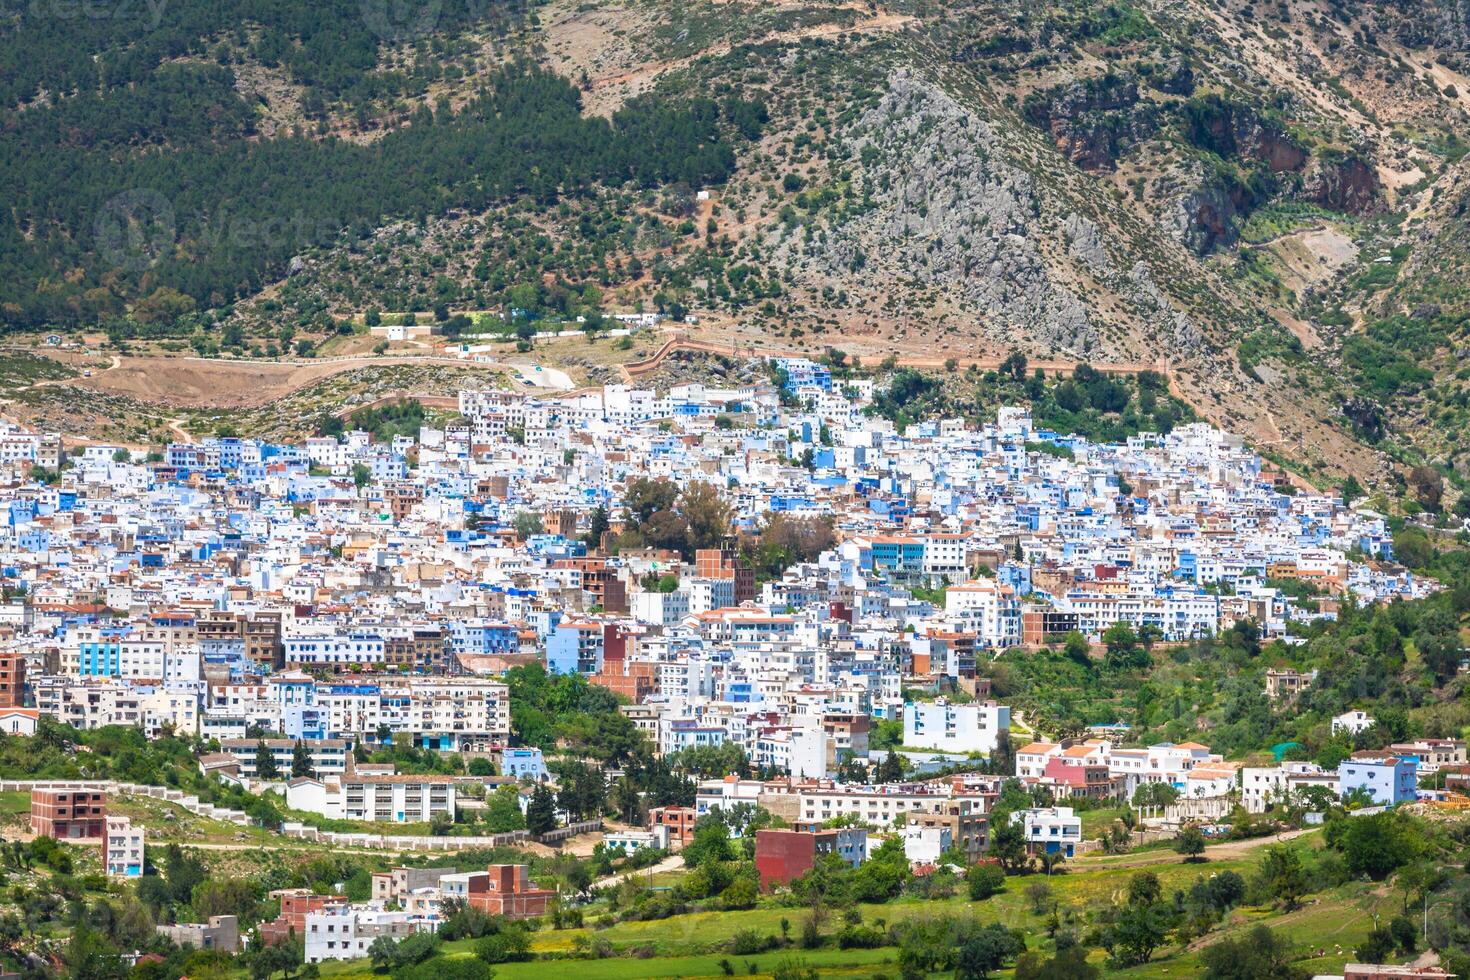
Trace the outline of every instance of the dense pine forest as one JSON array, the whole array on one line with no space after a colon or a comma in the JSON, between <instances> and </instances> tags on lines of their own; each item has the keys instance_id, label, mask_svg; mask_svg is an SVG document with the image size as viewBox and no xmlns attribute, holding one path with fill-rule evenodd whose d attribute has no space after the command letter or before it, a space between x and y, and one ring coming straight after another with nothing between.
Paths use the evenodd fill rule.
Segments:
<instances>
[{"instance_id":1,"label":"dense pine forest","mask_svg":"<svg viewBox=\"0 0 1470 980\"><path fill-rule=\"evenodd\" d=\"M264 137L255 130L256 107L243 99L230 68L209 62L210 38L234 31L230 51L246 46L258 62L283 65L317 104L349 105L381 95L384 73L369 72L393 32L427 25L384 25L355 3L309 5L262 0L243 4L170 4L166 24L146 31L148 9L119 23L21 13L14 31L0 36L0 187L12 207L0 227L0 324L12 328L103 323L131 308L145 317L226 305L284 274L292 257L345 236L365 237L386 219L422 219L454 209L480 210L522 195L543 205L599 184L650 188L673 183L695 186L722 183L733 171L736 145L760 134L765 106L728 91L673 103L650 97L634 100L608 119L583 116L579 91L566 79L522 61L508 63L487 76L476 97L455 110L445 101L417 107L402 125L369 143L298 132ZM504 30L522 6L444 4L435 25L481 19L485 30Z\"/></svg>"}]
</instances>

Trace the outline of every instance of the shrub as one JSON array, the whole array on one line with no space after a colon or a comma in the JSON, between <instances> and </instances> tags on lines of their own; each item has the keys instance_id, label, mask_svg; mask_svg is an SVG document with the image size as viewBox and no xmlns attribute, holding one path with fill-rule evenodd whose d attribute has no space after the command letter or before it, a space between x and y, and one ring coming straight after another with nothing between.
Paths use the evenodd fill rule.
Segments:
<instances>
[{"instance_id":1,"label":"shrub","mask_svg":"<svg viewBox=\"0 0 1470 980\"><path fill-rule=\"evenodd\" d=\"M766 936L752 929L737 931L729 941L728 951L735 955L753 955L765 952L774 947L775 943L773 937Z\"/></svg>"},{"instance_id":2,"label":"shrub","mask_svg":"<svg viewBox=\"0 0 1470 980\"><path fill-rule=\"evenodd\" d=\"M967 887L969 896L972 901L979 901L987 899L1003 890L1005 885L1005 873L998 865L983 864L971 868L967 873Z\"/></svg>"}]
</instances>

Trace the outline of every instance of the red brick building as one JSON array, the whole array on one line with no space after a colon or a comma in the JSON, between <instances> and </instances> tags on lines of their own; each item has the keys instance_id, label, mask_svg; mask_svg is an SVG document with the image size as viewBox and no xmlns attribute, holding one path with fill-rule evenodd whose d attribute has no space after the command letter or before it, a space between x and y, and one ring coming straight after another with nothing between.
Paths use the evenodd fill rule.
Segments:
<instances>
[{"instance_id":1,"label":"red brick building","mask_svg":"<svg viewBox=\"0 0 1470 980\"><path fill-rule=\"evenodd\" d=\"M485 874L474 874L469 883L468 904L492 915L501 915L511 919L529 919L545 914L550 901L555 895L554 891L537 887L531 882L526 865L489 865Z\"/></svg>"},{"instance_id":2,"label":"red brick building","mask_svg":"<svg viewBox=\"0 0 1470 980\"><path fill-rule=\"evenodd\" d=\"M31 830L38 836L47 836L66 841L102 841L106 835L106 794L100 791L86 790L50 790L34 789L31 796Z\"/></svg>"},{"instance_id":3,"label":"red brick building","mask_svg":"<svg viewBox=\"0 0 1470 980\"><path fill-rule=\"evenodd\" d=\"M669 838L671 842L683 845L692 842L697 815L694 807L684 806L665 806L650 809L648 814L650 826L663 826L669 828Z\"/></svg>"},{"instance_id":4,"label":"red brick building","mask_svg":"<svg viewBox=\"0 0 1470 980\"><path fill-rule=\"evenodd\" d=\"M0 653L0 709L24 707L25 670L25 655L19 652Z\"/></svg>"},{"instance_id":5,"label":"red brick building","mask_svg":"<svg viewBox=\"0 0 1470 980\"><path fill-rule=\"evenodd\" d=\"M634 704L641 704L657 690L656 666L651 662L623 660L609 661L605 659L603 670L588 677L589 682L626 697Z\"/></svg>"},{"instance_id":6,"label":"red brick building","mask_svg":"<svg viewBox=\"0 0 1470 980\"><path fill-rule=\"evenodd\" d=\"M739 558L733 549L698 549L695 554L696 576L702 578L728 578L734 580L734 601L737 606L746 601L753 601L756 596L755 571Z\"/></svg>"},{"instance_id":7,"label":"red brick building","mask_svg":"<svg viewBox=\"0 0 1470 980\"><path fill-rule=\"evenodd\" d=\"M609 613L624 613L628 611L626 588L616 569L609 566L605 558L584 558L558 559L551 567L561 569L577 569L581 574L581 588L592 594L594 603Z\"/></svg>"},{"instance_id":8,"label":"red brick building","mask_svg":"<svg viewBox=\"0 0 1470 980\"><path fill-rule=\"evenodd\" d=\"M260 923L258 928L263 943L271 945L286 941L292 936L301 937L305 936L305 921L308 913L320 911L331 905L345 905L347 901L344 896L315 894L306 889L281 889L270 893L270 897L279 899L281 912L275 920Z\"/></svg>"},{"instance_id":9,"label":"red brick building","mask_svg":"<svg viewBox=\"0 0 1470 980\"><path fill-rule=\"evenodd\" d=\"M866 830L858 828L840 828L811 831L776 829L758 830L756 837L755 862L762 890L786 883L810 870L820 854L836 853L851 866L860 865L866 854Z\"/></svg>"}]
</instances>

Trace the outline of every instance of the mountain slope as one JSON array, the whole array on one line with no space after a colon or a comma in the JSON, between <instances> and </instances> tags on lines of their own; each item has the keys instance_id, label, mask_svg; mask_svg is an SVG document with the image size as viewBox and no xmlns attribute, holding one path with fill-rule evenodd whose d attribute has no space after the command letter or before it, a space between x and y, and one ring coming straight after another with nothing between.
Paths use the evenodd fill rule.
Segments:
<instances>
[{"instance_id":1,"label":"mountain slope","mask_svg":"<svg viewBox=\"0 0 1470 980\"><path fill-rule=\"evenodd\" d=\"M13 327L105 327L116 340L268 355L390 312L466 311L458 329L495 325L506 309L553 319L642 306L698 315L701 335L881 358L890 352L962 357L1005 352L1169 368L1178 394L1321 482L1351 474L1391 487L1393 468L1434 460L1454 480L1470 474L1453 437L1461 418L1463 157L1470 146L1470 8L1457 0L1131 0L903 0L893 3L728 0L437 4L400 23L372 4L321 4L308 13L274 0L252 0L226 25L199 0L185 0L156 28L63 36L32 8L13 14L0 61L17 69L0 95L0 169L14 207L0 227L0 318Z\"/></svg>"}]
</instances>

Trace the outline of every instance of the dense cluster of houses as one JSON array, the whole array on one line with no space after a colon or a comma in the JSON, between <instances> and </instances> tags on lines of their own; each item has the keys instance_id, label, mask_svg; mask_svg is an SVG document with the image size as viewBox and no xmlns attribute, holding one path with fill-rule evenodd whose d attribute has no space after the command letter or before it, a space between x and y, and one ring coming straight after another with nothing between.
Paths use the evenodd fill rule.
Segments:
<instances>
[{"instance_id":1,"label":"dense cluster of houses","mask_svg":"<svg viewBox=\"0 0 1470 980\"><path fill-rule=\"evenodd\" d=\"M871 413L874 382L838 379L816 362L784 358L773 384L723 389L690 382L662 392L613 385L552 395L467 389L453 415L381 442L362 430L286 444L227 436L171 445L149 460L116 446L89 445L67 458L54 437L0 428L0 712L0 728L26 735L43 714L84 729L119 724L219 740L201 766L244 785L272 784L257 768L262 735L286 774L298 741L310 746L311 772L281 780L290 807L341 819L412 822L455 810L454 778L407 776L353 763L351 746L393 744L491 757L503 776L535 782L549 777L539 752L512 745L507 669L536 662L611 690L659 753L732 744L778 782L731 778L702 787L690 813L657 813L653 829L612 843L625 849L676 845L709 807L755 802L810 828L839 819L899 831L917 861L954 849L979 855L998 776L864 787L837 779L846 763L878 758L869 741L877 721L902 721L902 743L919 775L994 751L1010 737L1010 709L991 700L982 665L997 652L1080 634L1094 642L1117 623L1162 642L1190 641L1249 618L1268 635L1286 635L1292 622L1334 616L1338 601L1415 597L1434 587L1395 565L1385 520L1328 496L1298 492L1235 439L1201 423L1103 445L1037 428L1025 408L1002 408L993 424L948 418L898 426ZM1412 797L1418 747L1351 759L1331 775L1295 763L1242 773L1196 743L1128 748L1103 738L1022 747L1015 774L1052 790L1060 805L1024 815L1027 842L1071 855L1081 835L1069 798L1123 798L1144 782L1167 782L1192 801L1241 794L1253 806L1307 783L1368 792L1381 803ZM609 547L625 526L624 491L638 479L710 484L729 507L728 534L687 549ZM333 906L299 911L310 960L356 955L376 936L411 928L414 910ZM821 532L819 545L771 577L758 576L738 546L777 519ZM810 841L769 838L773 881L825 848L861 859L854 834ZM528 892L523 873L491 868L432 886L505 899ZM1312 678L1283 673L1267 683L1289 698Z\"/></svg>"}]
</instances>

